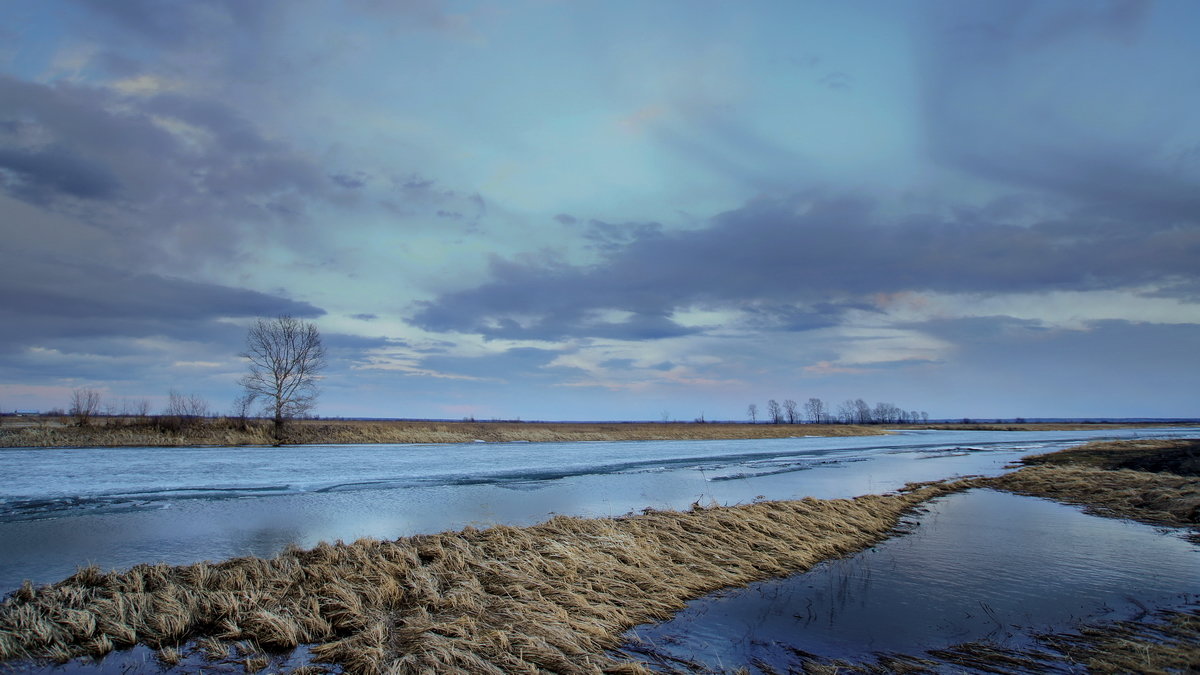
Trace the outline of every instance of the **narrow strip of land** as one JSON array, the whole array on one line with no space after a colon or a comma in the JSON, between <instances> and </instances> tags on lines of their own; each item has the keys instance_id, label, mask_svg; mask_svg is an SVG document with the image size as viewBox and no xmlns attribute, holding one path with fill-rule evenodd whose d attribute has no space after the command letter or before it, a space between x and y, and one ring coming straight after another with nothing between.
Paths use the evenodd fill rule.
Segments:
<instances>
[{"instance_id":1,"label":"narrow strip of land","mask_svg":"<svg viewBox=\"0 0 1200 675\"><path fill-rule=\"evenodd\" d=\"M1030 431L1111 429L1162 426L1149 424L1008 424L898 425L798 424L597 422L593 423L493 421L325 420L296 420L286 425L284 444L382 444L496 442L534 442L769 439L808 436L856 436L889 434L894 428L976 431ZM222 418L181 419L165 417L98 417L81 427L64 418L9 418L0 419L0 447L146 447L272 445L275 441L269 421Z\"/></svg>"},{"instance_id":2,"label":"narrow strip of land","mask_svg":"<svg viewBox=\"0 0 1200 675\"><path fill-rule=\"evenodd\" d=\"M651 440L723 440L783 438L803 436L859 436L891 433L881 426L843 425L708 423L634 423L484 422L328 420L299 420L287 424L284 442L288 444L396 444L419 443L626 441ZM224 418L189 420L183 423L153 419L115 418L95 420L85 427L56 420L12 423L0 428L0 447L115 447L126 446L269 445L275 443L269 423L256 420L241 422Z\"/></svg>"}]
</instances>

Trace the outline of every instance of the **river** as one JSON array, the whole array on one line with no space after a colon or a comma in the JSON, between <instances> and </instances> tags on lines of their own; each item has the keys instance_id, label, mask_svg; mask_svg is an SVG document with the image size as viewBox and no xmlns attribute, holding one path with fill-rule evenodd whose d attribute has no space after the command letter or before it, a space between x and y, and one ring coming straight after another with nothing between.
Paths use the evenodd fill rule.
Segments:
<instances>
[{"instance_id":1,"label":"river","mask_svg":"<svg viewBox=\"0 0 1200 675\"><path fill-rule=\"evenodd\" d=\"M1047 452L1093 439L1182 437L1197 434L1195 429L1144 429L1032 432L907 431L888 436L848 437L805 437L760 440L253 447L158 448L0 449L0 593L9 592L27 578L35 583L52 583L91 563L110 570L150 561L180 564L248 555L270 556L290 545L309 547L321 541L387 538L496 524L530 525L555 515L614 516L647 509L686 509L692 502L734 504L760 499L834 498L892 491L909 482L976 474L995 475L1024 454Z\"/></svg>"}]
</instances>

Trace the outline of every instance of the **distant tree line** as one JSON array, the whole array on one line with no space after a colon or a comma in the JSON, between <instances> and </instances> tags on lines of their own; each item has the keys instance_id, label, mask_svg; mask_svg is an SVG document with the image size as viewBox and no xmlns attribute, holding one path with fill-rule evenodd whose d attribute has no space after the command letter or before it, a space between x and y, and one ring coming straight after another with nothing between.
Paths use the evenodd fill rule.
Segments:
<instances>
[{"instance_id":1,"label":"distant tree line","mask_svg":"<svg viewBox=\"0 0 1200 675\"><path fill-rule=\"evenodd\" d=\"M249 419L256 409L271 420L274 438L281 443L286 420L309 416L317 401L319 372L326 366L324 345L316 325L286 315L270 319L259 319L249 328L246 340L246 351L240 355L248 361L248 372L239 382L243 391L234 400L231 414L225 418L241 431L248 429ZM106 425L153 426L163 431L180 431L200 424L205 418L216 417L206 400L198 394L184 394L174 390L168 392L166 406L159 415L150 415L151 403L144 399L134 402L123 399L119 405L104 402L100 391L90 388L79 388L72 391L68 411L52 410L46 416L69 417L79 427L91 426L98 418L105 418Z\"/></svg>"},{"instance_id":2,"label":"distant tree line","mask_svg":"<svg viewBox=\"0 0 1200 675\"><path fill-rule=\"evenodd\" d=\"M881 401L872 406L863 399L849 399L839 405L836 412L822 399L814 397L808 399L802 406L792 399L786 399L781 403L773 398L767 401L765 412L761 413L762 421L774 424L797 424L801 423L818 424L903 424L928 423L928 412L912 410L905 410L891 403ZM750 403L746 413L751 423L759 423L760 409L756 403Z\"/></svg>"}]
</instances>

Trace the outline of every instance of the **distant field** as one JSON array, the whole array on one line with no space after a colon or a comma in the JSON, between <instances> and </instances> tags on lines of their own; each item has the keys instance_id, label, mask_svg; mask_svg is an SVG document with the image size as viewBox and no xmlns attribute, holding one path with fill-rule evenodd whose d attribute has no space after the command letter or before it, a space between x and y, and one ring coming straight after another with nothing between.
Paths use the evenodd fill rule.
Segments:
<instances>
[{"instance_id":1,"label":"distant field","mask_svg":"<svg viewBox=\"0 0 1200 675\"><path fill-rule=\"evenodd\" d=\"M606 422L602 423L557 422L475 422L384 420L300 420L288 423L286 444L326 444L520 442L765 439L807 436L855 436L888 434L892 428L998 431L1044 430L1073 430L1159 426L1163 424L1061 424L943 424L921 425L827 425L795 424ZM195 419L108 417L97 418L85 427L75 426L69 418L5 417L0 420L0 447L271 445L270 424L262 420L250 420L244 423L224 418Z\"/></svg>"},{"instance_id":2,"label":"distant field","mask_svg":"<svg viewBox=\"0 0 1200 675\"><path fill-rule=\"evenodd\" d=\"M845 425L797 425L674 423L579 423L334 420L299 420L288 424L285 443L293 444L450 443L475 442L555 442L588 441L752 439L804 436L845 436L878 435L889 433L884 427ZM193 420L182 424L168 420L124 418L100 418L83 427L72 425L69 420L9 417L0 426L0 447L247 445L271 444L270 425L267 421L251 420L244 426L224 418Z\"/></svg>"}]
</instances>

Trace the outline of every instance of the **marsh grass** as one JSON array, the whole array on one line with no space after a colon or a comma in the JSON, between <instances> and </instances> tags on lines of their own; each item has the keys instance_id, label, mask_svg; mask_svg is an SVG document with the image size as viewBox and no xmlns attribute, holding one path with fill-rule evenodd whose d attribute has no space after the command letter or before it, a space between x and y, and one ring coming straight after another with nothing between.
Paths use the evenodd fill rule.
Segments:
<instances>
[{"instance_id":1,"label":"marsh grass","mask_svg":"<svg viewBox=\"0 0 1200 675\"><path fill-rule=\"evenodd\" d=\"M722 588L802 571L825 559L846 555L887 537L905 511L959 485L919 485L902 494L865 496L850 500L763 502L731 507L694 508L688 512L653 511L609 520L558 517L528 528L505 527L409 537L391 541L363 540L288 551L272 559L246 558L184 566L140 565L123 572L105 572L90 566L57 584L41 587L24 586L0 604L0 659L66 659L141 643L156 649L163 664L178 658L181 645L195 639L207 654L227 654L232 644L247 672L267 665L261 650L287 650L304 643L318 662L337 663L350 672L647 672L643 666L612 654L625 630L638 624L669 617L688 600Z\"/></svg>"},{"instance_id":2,"label":"marsh grass","mask_svg":"<svg viewBox=\"0 0 1200 675\"><path fill-rule=\"evenodd\" d=\"M1049 454L1023 458L1025 467L1015 472L987 480L989 486L1014 492L1082 506L1091 513L1104 516L1133 519L1151 524L1195 528L1200 527L1200 481L1194 476L1196 458L1200 453L1200 441L1185 439L1165 441L1125 441L1093 443Z\"/></svg>"},{"instance_id":3,"label":"marsh grass","mask_svg":"<svg viewBox=\"0 0 1200 675\"><path fill-rule=\"evenodd\" d=\"M874 663L856 663L839 660L821 660L809 654L797 653L794 671L815 675L881 675L891 673L934 673L953 672L1042 674L1047 672L1130 673L1163 675L1194 672L1200 667L1200 608L1190 607L1181 611L1160 612L1146 619L1083 627L1078 633L1039 635L1035 644L1022 649L1006 648L986 643L969 643L945 649L933 650L922 656L884 654Z\"/></svg>"}]
</instances>

